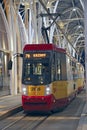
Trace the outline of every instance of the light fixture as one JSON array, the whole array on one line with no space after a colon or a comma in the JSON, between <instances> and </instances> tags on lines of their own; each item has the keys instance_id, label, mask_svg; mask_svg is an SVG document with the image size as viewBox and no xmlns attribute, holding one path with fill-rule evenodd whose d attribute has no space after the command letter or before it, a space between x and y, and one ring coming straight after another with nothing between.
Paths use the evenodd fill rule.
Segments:
<instances>
[{"instance_id":1,"label":"light fixture","mask_svg":"<svg viewBox=\"0 0 87 130\"><path fill-rule=\"evenodd\" d=\"M78 28L81 28L81 25L79 25Z\"/></svg>"},{"instance_id":2,"label":"light fixture","mask_svg":"<svg viewBox=\"0 0 87 130\"><path fill-rule=\"evenodd\" d=\"M60 23L59 21L59 25L62 30L64 27L64 23L61 21Z\"/></svg>"},{"instance_id":3,"label":"light fixture","mask_svg":"<svg viewBox=\"0 0 87 130\"><path fill-rule=\"evenodd\" d=\"M72 11L76 11L76 7L75 9L74 7Z\"/></svg>"}]
</instances>

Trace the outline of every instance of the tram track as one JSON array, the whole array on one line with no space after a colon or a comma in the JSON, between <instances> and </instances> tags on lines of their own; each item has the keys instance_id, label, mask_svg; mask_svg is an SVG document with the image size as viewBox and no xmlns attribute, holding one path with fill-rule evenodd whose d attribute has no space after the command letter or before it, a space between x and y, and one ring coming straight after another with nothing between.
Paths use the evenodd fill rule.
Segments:
<instances>
[{"instance_id":1,"label":"tram track","mask_svg":"<svg viewBox=\"0 0 87 130\"><path fill-rule=\"evenodd\" d=\"M35 115L37 116L34 115L32 116L28 114L24 114L23 110L22 112L20 112L5 119L0 122L0 130L11 130L15 128L15 130L20 129L21 129L36 130L34 129L38 128L38 126L44 122L49 116L50 115L46 115L42 116L44 115L40 116L42 115L39 116ZM20 128L19 127L20 125Z\"/></svg>"},{"instance_id":2,"label":"tram track","mask_svg":"<svg viewBox=\"0 0 87 130\"><path fill-rule=\"evenodd\" d=\"M38 126L39 126L50 116L47 116L45 117L41 120L35 125L28 130L34 130L38 128Z\"/></svg>"},{"instance_id":3,"label":"tram track","mask_svg":"<svg viewBox=\"0 0 87 130\"><path fill-rule=\"evenodd\" d=\"M15 113L14 115L10 115L9 117L6 118L4 118L4 120L1 121L2 124L4 124L5 121L6 126L2 126L3 128L0 128L0 130L5 130L11 127L12 125L16 124L18 121L22 120L26 115L22 115L22 116L20 116L20 118L18 118L18 119L16 118L17 117L17 115L20 115L23 112ZM11 121L12 118L15 118L16 119L15 121ZM9 120L9 122L5 120ZM6 123L7 122L7 123ZM1 126L1 125L0 126Z\"/></svg>"}]
</instances>

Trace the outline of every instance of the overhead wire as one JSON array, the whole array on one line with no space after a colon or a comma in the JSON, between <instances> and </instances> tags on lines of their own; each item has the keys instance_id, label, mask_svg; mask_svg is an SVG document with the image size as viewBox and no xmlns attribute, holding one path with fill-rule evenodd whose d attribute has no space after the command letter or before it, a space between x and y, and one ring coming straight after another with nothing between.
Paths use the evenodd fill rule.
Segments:
<instances>
[{"instance_id":1,"label":"overhead wire","mask_svg":"<svg viewBox=\"0 0 87 130\"><path fill-rule=\"evenodd\" d=\"M62 33L68 42L72 47L75 51L76 53L76 55L77 53L79 57L80 56L76 49L72 44L65 33L64 33L63 29L61 29L59 25L56 21L52 16L52 14L51 16L48 10L42 0L39 0L40 3L45 10L49 16L49 18L53 20L57 27Z\"/></svg>"}]
</instances>

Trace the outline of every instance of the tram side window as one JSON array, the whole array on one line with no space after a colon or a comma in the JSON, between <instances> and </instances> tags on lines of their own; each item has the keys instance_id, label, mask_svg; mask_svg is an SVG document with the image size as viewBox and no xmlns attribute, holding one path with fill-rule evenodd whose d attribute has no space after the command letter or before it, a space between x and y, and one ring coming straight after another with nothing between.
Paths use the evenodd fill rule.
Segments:
<instances>
[{"instance_id":1,"label":"tram side window","mask_svg":"<svg viewBox=\"0 0 87 130\"><path fill-rule=\"evenodd\" d=\"M77 64L72 61L72 65L71 63L72 67L72 72L73 78L75 81L78 77L77 69L76 65Z\"/></svg>"},{"instance_id":2,"label":"tram side window","mask_svg":"<svg viewBox=\"0 0 87 130\"><path fill-rule=\"evenodd\" d=\"M59 58L57 61L57 79L60 80L61 80L61 62Z\"/></svg>"},{"instance_id":3,"label":"tram side window","mask_svg":"<svg viewBox=\"0 0 87 130\"><path fill-rule=\"evenodd\" d=\"M52 60L51 71L52 75L51 75L52 77L52 81L55 81L56 79L56 62L55 64L56 60L55 61L56 56L54 52Z\"/></svg>"},{"instance_id":4,"label":"tram side window","mask_svg":"<svg viewBox=\"0 0 87 130\"><path fill-rule=\"evenodd\" d=\"M57 56L57 80L65 80L66 78L66 58L65 54L61 53L60 52Z\"/></svg>"},{"instance_id":5,"label":"tram side window","mask_svg":"<svg viewBox=\"0 0 87 130\"><path fill-rule=\"evenodd\" d=\"M61 60L61 70L62 80L66 80L67 79L67 75L66 72L67 74L66 69L66 55L63 53L60 54Z\"/></svg>"}]
</instances>

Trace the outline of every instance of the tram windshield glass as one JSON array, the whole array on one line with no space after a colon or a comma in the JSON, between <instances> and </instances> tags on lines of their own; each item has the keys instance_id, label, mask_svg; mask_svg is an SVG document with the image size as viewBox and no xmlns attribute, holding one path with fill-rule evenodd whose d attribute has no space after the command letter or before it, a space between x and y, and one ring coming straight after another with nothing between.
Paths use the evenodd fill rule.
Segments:
<instances>
[{"instance_id":1,"label":"tram windshield glass","mask_svg":"<svg viewBox=\"0 0 87 130\"><path fill-rule=\"evenodd\" d=\"M27 84L34 85L45 84L49 84L50 82L50 71L51 73L50 68L50 57L49 55L45 53L40 53L36 54L30 53L32 54L26 54L24 55L23 66L22 79L22 83Z\"/></svg>"}]
</instances>

